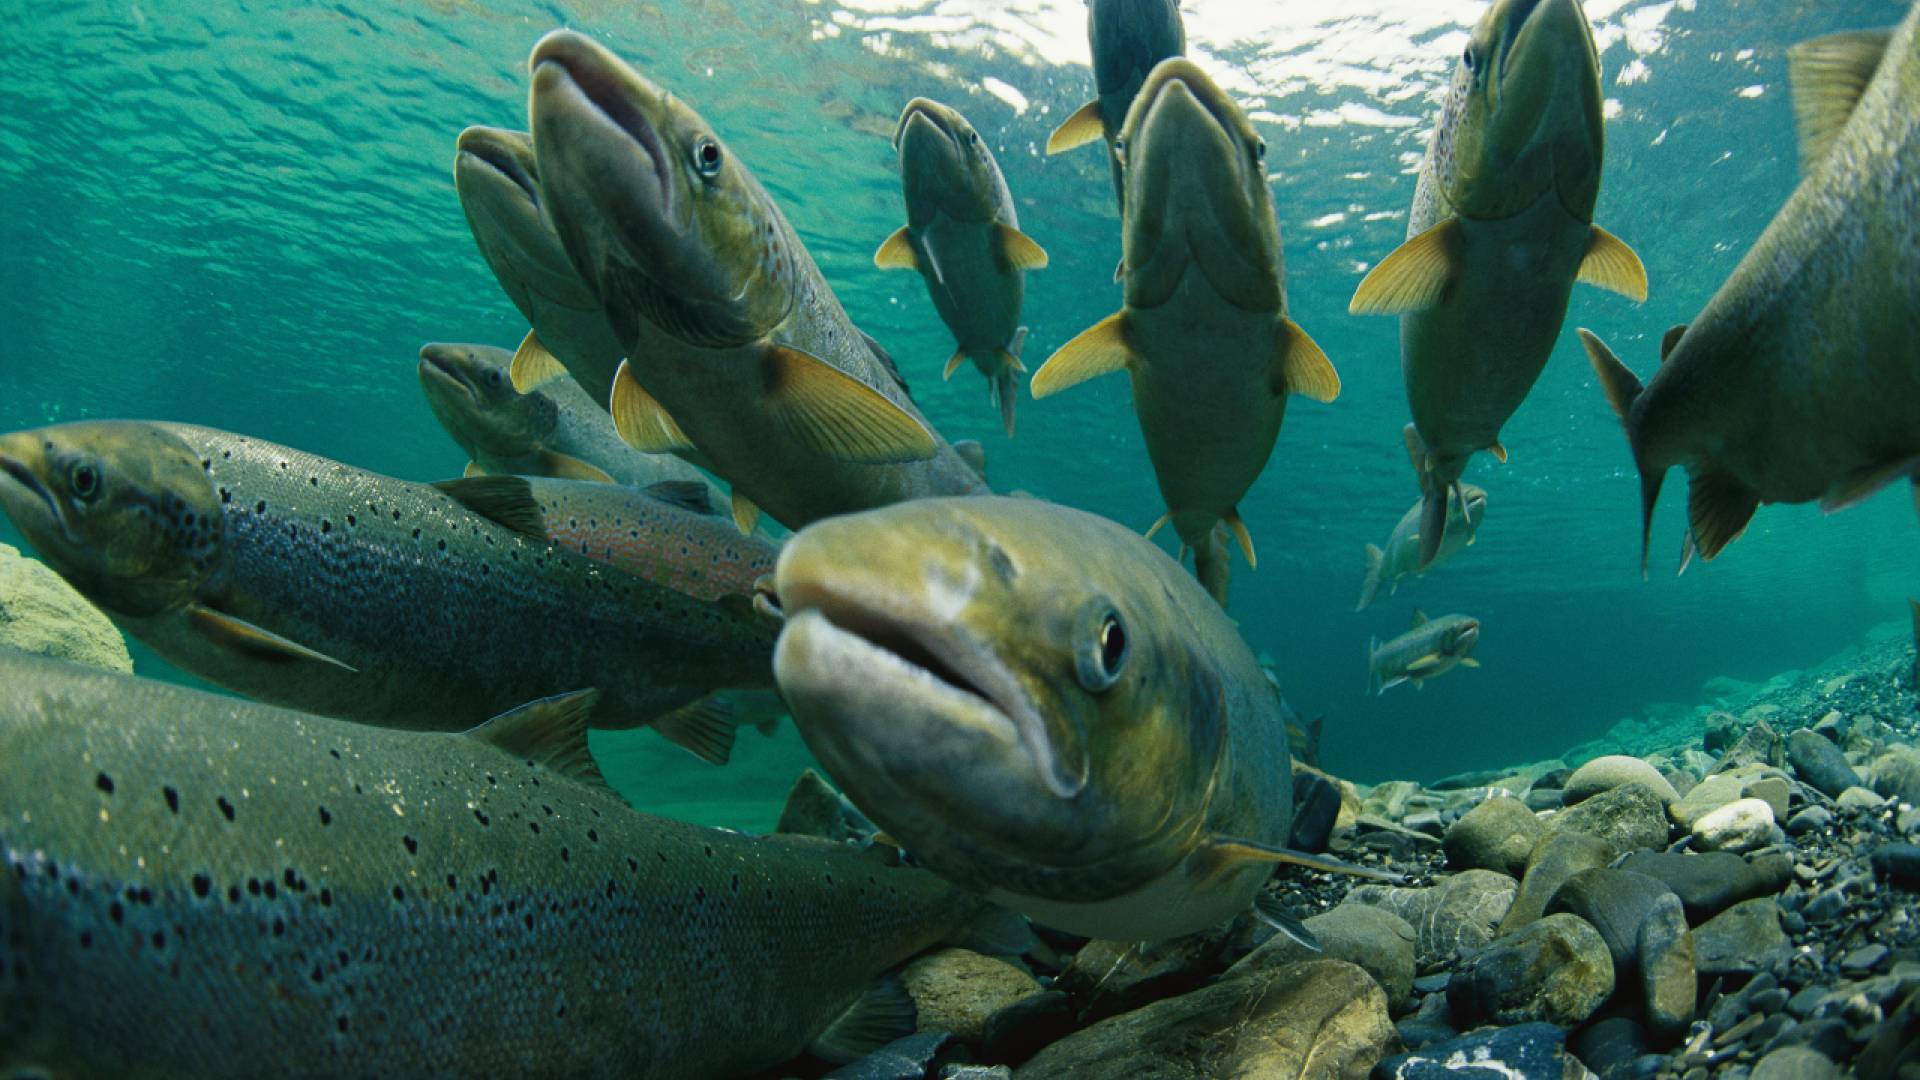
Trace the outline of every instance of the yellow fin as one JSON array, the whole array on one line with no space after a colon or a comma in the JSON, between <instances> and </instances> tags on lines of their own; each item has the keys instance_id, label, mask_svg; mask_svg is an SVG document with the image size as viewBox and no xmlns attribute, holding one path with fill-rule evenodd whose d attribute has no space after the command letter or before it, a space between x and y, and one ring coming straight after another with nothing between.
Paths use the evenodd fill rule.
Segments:
<instances>
[{"instance_id":1,"label":"yellow fin","mask_svg":"<svg viewBox=\"0 0 1920 1080\"><path fill-rule=\"evenodd\" d=\"M1439 304L1457 272L1457 218L1448 218L1405 242L1371 270L1362 281L1350 303L1349 313L1370 315L1401 314L1420 310Z\"/></svg>"},{"instance_id":2,"label":"yellow fin","mask_svg":"<svg viewBox=\"0 0 1920 1080\"><path fill-rule=\"evenodd\" d=\"M465 478L470 478L487 475L485 471L476 461L470 460L463 471L462 476Z\"/></svg>"},{"instance_id":3,"label":"yellow fin","mask_svg":"<svg viewBox=\"0 0 1920 1080\"><path fill-rule=\"evenodd\" d=\"M1397 884L1405 882L1400 875L1350 864L1328 856L1316 855L1244 839L1215 835L1203 841L1197 854L1206 861L1200 875L1204 877L1256 863L1297 866L1319 871Z\"/></svg>"},{"instance_id":4,"label":"yellow fin","mask_svg":"<svg viewBox=\"0 0 1920 1080\"><path fill-rule=\"evenodd\" d=\"M942 375L943 381L950 381L952 376L960 367L967 357L964 349L956 349L945 365Z\"/></svg>"},{"instance_id":5,"label":"yellow fin","mask_svg":"<svg viewBox=\"0 0 1920 1080\"><path fill-rule=\"evenodd\" d=\"M1648 283L1645 269L1636 253L1627 244L1595 224L1591 229L1589 249L1579 269L1577 280L1620 294L1638 302L1645 302L1648 292Z\"/></svg>"},{"instance_id":6,"label":"yellow fin","mask_svg":"<svg viewBox=\"0 0 1920 1080\"><path fill-rule=\"evenodd\" d=\"M781 345L769 345L762 356L762 368L765 402L774 419L811 450L837 460L867 463L884 463L923 460L933 456L938 444L926 425L880 393L805 351Z\"/></svg>"},{"instance_id":7,"label":"yellow fin","mask_svg":"<svg viewBox=\"0 0 1920 1080\"><path fill-rule=\"evenodd\" d=\"M1408 673L1409 677L1416 677L1428 672L1440 667L1444 662L1444 658L1436 653L1429 653L1417 658L1406 665L1404 670Z\"/></svg>"},{"instance_id":8,"label":"yellow fin","mask_svg":"<svg viewBox=\"0 0 1920 1080\"><path fill-rule=\"evenodd\" d=\"M1803 173L1811 171L1822 160L1845 125L1879 65L1891 35L1891 29L1842 32L1808 40L1788 49L1788 77L1800 147L1800 165Z\"/></svg>"},{"instance_id":9,"label":"yellow fin","mask_svg":"<svg viewBox=\"0 0 1920 1080\"><path fill-rule=\"evenodd\" d=\"M457 736L476 739L520 759L537 763L580 782L611 791L588 749L587 730L589 717L600 696L599 690L588 689L536 700L495 717Z\"/></svg>"},{"instance_id":10,"label":"yellow fin","mask_svg":"<svg viewBox=\"0 0 1920 1080\"><path fill-rule=\"evenodd\" d=\"M1136 355L1127 339L1125 315L1123 311L1109 316L1082 332L1064 345L1042 364L1031 380L1031 391L1036 399L1044 398L1086 380L1129 367Z\"/></svg>"},{"instance_id":11,"label":"yellow fin","mask_svg":"<svg viewBox=\"0 0 1920 1080\"><path fill-rule=\"evenodd\" d=\"M568 375L566 368L544 345L533 330L529 330L518 347L511 361L510 376L514 389L524 393L550 380Z\"/></svg>"},{"instance_id":12,"label":"yellow fin","mask_svg":"<svg viewBox=\"0 0 1920 1080\"><path fill-rule=\"evenodd\" d=\"M876 251L873 257L875 266L882 269L895 269L914 270L918 268L918 263L907 227L903 226L889 236Z\"/></svg>"},{"instance_id":13,"label":"yellow fin","mask_svg":"<svg viewBox=\"0 0 1920 1080\"><path fill-rule=\"evenodd\" d=\"M1321 348L1292 320L1282 317L1280 321L1279 348L1269 374L1270 385L1275 394L1299 394L1324 403L1336 400L1341 388L1340 378Z\"/></svg>"},{"instance_id":14,"label":"yellow fin","mask_svg":"<svg viewBox=\"0 0 1920 1080\"><path fill-rule=\"evenodd\" d=\"M733 520L741 535L751 535L758 521L761 512L756 506L736 489L731 494L731 511Z\"/></svg>"},{"instance_id":15,"label":"yellow fin","mask_svg":"<svg viewBox=\"0 0 1920 1080\"><path fill-rule=\"evenodd\" d=\"M1478 668L1482 666L1479 661L1471 657L1463 657L1457 662L1462 666L1472 668Z\"/></svg>"},{"instance_id":16,"label":"yellow fin","mask_svg":"<svg viewBox=\"0 0 1920 1080\"><path fill-rule=\"evenodd\" d=\"M693 444L660 403L642 387L632 372L629 362L623 359L615 375L610 400L610 410L617 432L627 444L643 452L660 453L693 448Z\"/></svg>"},{"instance_id":17,"label":"yellow fin","mask_svg":"<svg viewBox=\"0 0 1920 1080\"><path fill-rule=\"evenodd\" d=\"M1415 628L1423 625L1430 620L1423 610L1417 609L1413 613L1411 626Z\"/></svg>"},{"instance_id":18,"label":"yellow fin","mask_svg":"<svg viewBox=\"0 0 1920 1080\"><path fill-rule=\"evenodd\" d=\"M1047 156L1065 152L1104 138L1105 132L1099 101L1095 100L1087 103L1073 113L1050 134L1045 149Z\"/></svg>"},{"instance_id":19,"label":"yellow fin","mask_svg":"<svg viewBox=\"0 0 1920 1080\"><path fill-rule=\"evenodd\" d=\"M1250 569L1257 569L1257 560L1249 531L1236 508L1228 511L1223 519L1231 530L1248 564Z\"/></svg>"},{"instance_id":20,"label":"yellow fin","mask_svg":"<svg viewBox=\"0 0 1920 1080\"><path fill-rule=\"evenodd\" d=\"M285 662L294 661L316 662L336 667L350 673L359 673L357 668L234 616L195 603L187 606L186 613L190 625L202 635L220 646L261 660Z\"/></svg>"},{"instance_id":21,"label":"yellow fin","mask_svg":"<svg viewBox=\"0 0 1920 1080\"><path fill-rule=\"evenodd\" d=\"M1508 463L1508 452L1502 443L1496 440L1486 448L1488 452L1492 454L1499 463L1504 464Z\"/></svg>"},{"instance_id":22,"label":"yellow fin","mask_svg":"<svg viewBox=\"0 0 1920 1080\"><path fill-rule=\"evenodd\" d=\"M1049 256L1037 243L1016 228L1003 224L996 224L994 231L996 242L995 249L1002 263L1002 269L1036 270L1045 268L1049 263Z\"/></svg>"},{"instance_id":23,"label":"yellow fin","mask_svg":"<svg viewBox=\"0 0 1920 1080\"><path fill-rule=\"evenodd\" d=\"M594 465L578 458L555 451L548 450L540 452L539 461L541 475L554 478L580 480L612 484L616 483L611 476Z\"/></svg>"},{"instance_id":24,"label":"yellow fin","mask_svg":"<svg viewBox=\"0 0 1920 1080\"><path fill-rule=\"evenodd\" d=\"M1171 516L1171 511L1160 516L1150 527L1144 534L1144 538L1149 540L1163 527L1170 522Z\"/></svg>"},{"instance_id":25,"label":"yellow fin","mask_svg":"<svg viewBox=\"0 0 1920 1080\"><path fill-rule=\"evenodd\" d=\"M733 719L732 706L718 694L712 694L654 719L650 725L664 737L712 764L723 765L728 762L738 726Z\"/></svg>"}]
</instances>

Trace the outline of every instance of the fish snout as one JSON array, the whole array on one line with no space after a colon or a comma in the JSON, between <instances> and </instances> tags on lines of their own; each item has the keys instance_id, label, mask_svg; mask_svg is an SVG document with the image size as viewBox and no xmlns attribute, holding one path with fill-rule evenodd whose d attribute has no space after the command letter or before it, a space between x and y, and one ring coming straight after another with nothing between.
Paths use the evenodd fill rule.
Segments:
<instances>
[{"instance_id":1,"label":"fish snout","mask_svg":"<svg viewBox=\"0 0 1920 1080\"><path fill-rule=\"evenodd\" d=\"M569 163L578 153L591 153L607 173L582 177L592 183L640 185L634 193L658 194L657 212L664 217L672 212L673 188L670 159L655 121L666 111L667 95L602 46L573 30L555 30L537 42L529 60L532 82L529 105L543 177L550 167L549 154L560 154L562 171L573 171Z\"/></svg>"}]
</instances>

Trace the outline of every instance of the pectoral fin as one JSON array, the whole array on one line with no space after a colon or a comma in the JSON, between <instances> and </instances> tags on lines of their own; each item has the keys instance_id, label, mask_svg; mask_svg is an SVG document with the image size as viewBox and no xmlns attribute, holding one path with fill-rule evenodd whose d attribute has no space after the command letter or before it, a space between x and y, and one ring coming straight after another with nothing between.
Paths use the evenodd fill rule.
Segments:
<instances>
[{"instance_id":1,"label":"pectoral fin","mask_svg":"<svg viewBox=\"0 0 1920 1080\"><path fill-rule=\"evenodd\" d=\"M1405 670L1410 678L1420 678L1441 668L1445 663L1445 658L1437 654L1430 653L1417 658L1407 664Z\"/></svg>"},{"instance_id":2,"label":"pectoral fin","mask_svg":"<svg viewBox=\"0 0 1920 1080\"><path fill-rule=\"evenodd\" d=\"M1688 506L1692 531L1701 559L1709 561L1745 531L1759 503L1758 493L1730 474L1709 468L1692 476L1690 480Z\"/></svg>"},{"instance_id":3,"label":"pectoral fin","mask_svg":"<svg viewBox=\"0 0 1920 1080\"><path fill-rule=\"evenodd\" d=\"M717 511L712 504L710 488L703 480L669 480L656 482L642 489L647 495L679 508L703 515L716 515Z\"/></svg>"},{"instance_id":4,"label":"pectoral fin","mask_svg":"<svg viewBox=\"0 0 1920 1080\"><path fill-rule=\"evenodd\" d=\"M544 345L533 330L529 330L516 350L510 365L510 378L515 390L525 393L544 383L568 374L566 368Z\"/></svg>"},{"instance_id":5,"label":"pectoral fin","mask_svg":"<svg viewBox=\"0 0 1920 1080\"><path fill-rule=\"evenodd\" d=\"M436 482L433 486L476 514L517 533L542 542L549 540L543 513L526 479L518 476L484 476Z\"/></svg>"},{"instance_id":6,"label":"pectoral fin","mask_svg":"<svg viewBox=\"0 0 1920 1080\"><path fill-rule=\"evenodd\" d=\"M1278 347L1269 369L1269 386L1276 395L1299 394L1320 402L1331 402L1337 398L1341 387L1339 376L1319 346L1293 321L1283 317L1279 320Z\"/></svg>"},{"instance_id":7,"label":"pectoral fin","mask_svg":"<svg viewBox=\"0 0 1920 1080\"><path fill-rule=\"evenodd\" d=\"M995 239L994 250L1001 269L1005 271L1018 270L1036 270L1045 268L1049 263L1049 256L1037 243L1016 228L1003 224L996 224L994 228Z\"/></svg>"},{"instance_id":8,"label":"pectoral fin","mask_svg":"<svg viewBox=\"0 0 1920 1080\"><path fill-rule=\"evenodd\" d=\"M1128 368L1137 357L1127 338L1125 311L1107 317L1073 338L1052 355L1033 376L1030 389L1036 399L1044 398L1086 380Z\"/></svg>"},{"instance_id":9,"label":"pectoral fin","mask_svg":"<svg viewBox=\"0 0 1920 1080\"><path fill-rule=\"evenodd\" d=\"M1881 62L1891 35L1891 29L1838 32L1801 43L1788 49L1788 76L1800 146L1800 165L1803 173L1811 172L1825 156L1846 123Z\"/></svg>"},{"instance_id":10,"label":"pectoral fin","mask_svg":"<svg viewBox=\"0 0 1920 1080\"><path fill-rule=\"evenodd\" d=\"M1442 300L1458 272L1458 219L1448 218L1405 242L1370 271L1363 280L1350 303L1350 313L1375 315L1402 314L1434 306Z\"/></svg>"},{"instance_id":11,"label":"pectoral fin","mask_svg":"<svg viewBox=\"0 0 1920 1080\"><path fill-rule=\"evenodd\" d=\"M1399 875L1352 864L1327 856L1311 854L1260 842L1215 834L1203 840L1193 856L1198 862L1194 869L1201 880L1220 873L1233 871L1252 864L1291 865L1321 872L1355 877L1394 884L1403 884L1405 879Z\"/></svg>"},{"instance_id":12,"label":"pectoral fin","mask_svg":"<svg viewBox=\"0 0 1920 1080\"><path fill-rule=\"evenodd\" d=\"M1462 666L1472 668L1478 668L1482 666L1478 660L1471 657L1463 657L1457 662Z\"/></svg>"},{"instance_id":13,"label":"pectoral fin","mask_svg":"<svg viewBox=\"0 0 1920 1080\"><path fill-rule=\"evenodd\" d=\"M1660 348L1660 360L1663 365L1684 335L1687 328L1686 324L1678 324L1668 329L1663 336Z\"/></svg>"},{"instance_id":14,"label":"pectoral fin","mask_svg":"<svg viewBox=\"0 0 1920 1080\"><path fill-rule=\"evenodd\" d=\"M1429 621L1429 617L1425 615L1424 610L1416 609L1413 613L1411 627L1417 628L1425 624Z\"/></svg>"},{"instance_id":15,"label":"pectoral fin","mask_svg":"<svg viewBox=\"0 0 1920 1080\"><path fill-rule=\"evenodd\" d=\"M587 689L537 700L499 715L457 736L471 738L495 747L515 757L541 765L583 783L611 791L589 751L587 736L588 720L601 695L597 689Z\"/></svg>"},{"instance_id":16,"label":"pectoral fin","mask_svg":"<svg viewBox=\"0 0 1920 1080\"><path fill-rule=\"evenodd\" d=\"M185 611L190 626L215 645L256 659L274 662L314 662L332 666L350 673L359 673L357 668L239 618L196 603L188 606Z\"/></svg>"},{"instance_id":17,"label":"pectoral fin","mask_svg":"<svg viewBox=\"0 0 1920 1080\"><path fill-rule=\"evenodd\" d=\"M734 522L741 535L751 535L760 516L760 510L736 488L731 495L731 513Z\"/></svg>"},{"instance_id":18,"label":"pectoral fin","mask_svg":"<svg viewBox=\"0 0 1920 1080\"><path fill-rule=\"evenodd\" d=\"M1910 457L1885 464L1860 469L1836 482L1823 496L1820 504L1823 511L1830 513L1850 507L1874 494L1883 487L1899 478L1907 476L1920 477L1920 457Z\"/></svg>"},{"instance_id":19,"label":"pectoral fin","mask_svg":"<svg viewBox=\"0 0 1920 1080\"><path fill-rule=\"evenodd\" d=\"M889 974L877 981L851 1006L807 1046L809 1052L825 1061L841 1064L857 1061L893 1041L914 1033L917 1020L917 1010L913 999L897 976Z\"/></svg>"},{"instance_id":20,"label":"pectoral fin","mask_svg":"<svg viewBox=\"0 0 1920 1080\"><path fill-rule=\"evenodd\" d=\"M1499 463L1504 464L1508 463L1508 452L1501 442L1495 441L1486 448L1488 452L1492 454Z\"/></svg>"},{"instance_id":21,"label":"pectoral fin","mask_svg":"<svg viewBox=\"0 0 1920 1080\"><path fill-rule=\"evenodd\" d=\"M1048 156L1060 153L1103 139L1105 134L1101 110L1098 99L1087 103L1073 113L1050 134L1044 150Z\"/></svg>"},{"instance_id":22,"label":"pectoral fin","mask_svg":"<svg viewBox=\"0 0 1920 1080\"><path fill-rule=\"evenodd\" d=\"M732 706L718 694L713 694L651 720L651 726L665 738L712 764L723 765L728 762L735 739L737 725L734 720Z\"/></svg>"},{"instance_id":23,"label":"pectoral fin","mask_svg":"<svg viewBox=\"0 0 1920 1080\"><path fill-rule=\"evenodd\" d=\"M965 350L957 348L946 363L942 373L942 381L950 381L951 377L962 365L967 357Z\"/></svg>"},{"instance_id":24,"label":"pectoral fin","mask_svg":"<svg viewBox=\"0 0 1920 1080\"><path fill-rule=\"evenodd\" d=\"M1577 280L1617 293L1643 303L1647 297L1648 285L1645 269L1636 253L1622 241L1595 224L1591 229L1589 249L1579 269Z\"/></svg>"},{"instance_id":25,"label":"pectoral fin","mask_svg":"<svg viewBox=\"0 0 1920 1080\"><path fill-rule=\"evenodd\" d=\"M933 456L938 446L928 427L885 396L807 352L789 346L769 345L762 355L764 402L776 421L811 451L839 460L866 463L889 463L922 460Z\"/></svg>"},{"instance_id":26,"label":"pectoral fin","mask_svg":"<svg viewBox=\"0 0 1920 1080\"><path fill-rule=\"evenodd\" d=\"M918 270L918 263L907 227L903 226L888 237L876 251L873 258L875 266L882 269Z\"/></svg>"},{"instance_id":27,"label":"pectoral fin","mask_svg":"<svg viewBox=\"0 0 1920 1080\"><path fill-rule=\"evenodd\" d=\"M661 453L694 448L693 444L673 418L659 402L640 385L628 361L623 359L615 375L610 400L610 410L616 429L623 441L634 448L649 453Z\"/></svg>"},{"instance_id":28,"label":"pectoral fin","mask_svg":"<svg viewBox=\"0 0 1920 1080\"><path fill-rule=\"evenodd\" d=\"M1028 375L1028 370L1020 357L1029 334L1029 328L1021 325L1015 331L1008 343L1001 353L1002 364L1021 375Z\"/></svg>"},{"instance_id":29,"label":"pectoral fin","mask_svg":"<svg viewBox=\"0 0 1920 1080\"><path fill-rule=\"evenodd\" d=\"M540 475L553 478L577 480L611 484L616 483L611 476L596 466L583 460L557 451L544 450L539 453Z\"/></svg>"}]
</instances>

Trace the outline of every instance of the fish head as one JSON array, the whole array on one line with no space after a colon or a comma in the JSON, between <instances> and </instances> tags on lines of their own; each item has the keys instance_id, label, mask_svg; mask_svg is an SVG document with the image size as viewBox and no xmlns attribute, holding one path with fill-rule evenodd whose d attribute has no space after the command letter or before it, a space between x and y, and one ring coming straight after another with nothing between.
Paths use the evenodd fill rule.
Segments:
<instances>
[{"instance_id":1,"label":"fish head","mask_svg":"<svg viewBox=\"0 0 1920 1080\"><path fill-rule=\"evenodd\" d=\"M220 498L203 460L184 441L158 424L92 420L0 435L0 504L41 556L89 600L114 614L148 616L185 604L209 575L224 546L224 521Z\"/></svg>"},{"instance_id":2,"label":"fish head","mask_svg":"<svg viewBox=\"0 0 1920 1080\"><path fill-rule=\"evenodd\" d=\"M787 542L774 582L786 622L775 653L776 679L810 748L857 805L928 866L963 884L1068 900L1104 899L1176 864L1190 848L1210 800L1225 741L1223 680L1198 652L1186 612L1213 603L1171 560L1128 530L1092 515L1027 499L975 497L919 500L815 523Z\"/></svg>"},{"instance_id":3,"label":"fish head","mask_svg":"<svg viewBox=\"0 0 1920 1080\"><path fill-rule=\"evenodd\" d=\"M1436 134L1433 154L1436 177L1448 202L1465 217L1484 219L1510 218L1553 192L1577 219L1590 222L1598 188L1603 134L1598 58L1589 23L1578 0L1496 0L1476 25L1458 63Z\"/></svg>"},{"instance_id":4,"label":"fish head","mask_svg":"<svg viewBox=\"0 0 1920 1080\"><path fill-rule=\"evenodd\" d=\"M1452 505L1448 528L1452 529L1455 524L1477 528L1486 509L1487 503L1487 493L1485 489L1476 485L1462 483L1459 487L1460 498Z\"/></svg>"},{"instance_id":5,"label":"fish head","mask_svg":"<svg viewBox=\"0 0 1920 1080\"><path fill-rule=\"evenodd\" d=\"M996 193L1005 189L996 163L977 131L957 110L926 98L915 98L903 109L895 130L894 145L899 158L910 216L924 220L934 208L959 221L991 221L997 210Z\"/></svg>"},{"instance_id":6,"label":"fish head","mask_svg":"<svg viewBox=\"0 0 1920 1080\"><path fill-rule=\"evenodd\" d=\"M454 172L456 192L479 249L505 291L526 320L534 320L538 300L573 310L596 310L599 303L569 260L544 210L531 138L529 134L475 125L462 131L457 139Z\"/></svg>"},{"instance_id":7,"label":"fish head","mask_svg":"<svg viewBox=\"0 0 1920 1080\"><path fill-rule=\"evenodd\" d=\"M798 240L757 180L694 109L587 37L561 29L545 36L532 51L530 111L547 212L575 266L592 285L623 344L633 345L641 322L699 348L730 348L761 339L782 321L795 304L795 281L805 270Z\"/></svg>"},{"instance_id":8,"label":"fish head","mask_svg":"<svg viewBox=\"0 0 1920 1080\"><path fill-rule=\"evenodd\" d=\"M1185 53L1184 27L1176 0L1090 0L1088 7L1088 32L1097 90L1102 95L1132 96L1141 80L1161 59Z\"/></svg>"},{"instance_id":9,"label":"fish head","mask_svg":"<svg viewBox=\"0 0 1920 1080\"><path fill-rule=\"evenodd\" d=\"M429 343L421 348L418 374L429 406L449 434L472 456L519 457L539 450L558 424L557 408L552 399L539 392L521 393L513 387L510 372L511 354L497 347L455 343Z\"/></svg>"},{"instance_id":10,"label":"fish head","mask_svg":"<svg viewBox=\"0 0 1920 1080\"><path fill-rule=\"evenodd\" d=\"M1460 658L1470 655L1477 642L1480 631L1480 622L1476 619L1464 616L1456 616L1447 620L1447 625L1441 629L1436 643L1437 651L1446 656Z\"/></svg>"},{"instance_id":11,"label":"fish head","mask_svg":"<svg viewBox=\"0 0 1920 1080\"><path fill-rule=\"evenodd\" d=\"M1151 71L1129 110L1118 147L1124 171L1123 263L1129 307L1151 307L1163 302L1179 284L1189 265L1197 265L1220 296L1249 311L1276 311L1281 303L1281 269L1278 227L1265 169L1266 145L1244 113L1195 63L1177 56L1163 61Z\"/></svg>"}]
</instances>

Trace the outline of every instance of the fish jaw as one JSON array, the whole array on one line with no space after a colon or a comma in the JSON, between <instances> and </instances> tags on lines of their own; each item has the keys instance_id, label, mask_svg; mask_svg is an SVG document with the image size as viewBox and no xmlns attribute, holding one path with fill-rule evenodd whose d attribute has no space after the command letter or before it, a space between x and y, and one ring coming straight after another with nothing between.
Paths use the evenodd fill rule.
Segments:
<instances>
[{"instance_id":1,"label":"fish jaw","mask_svg":"<svg viewBox=\"0 0 1920 1080\"><path fill-rule=\"evenodd\" d=\"M22 431L0 436L0 507L12 520L17 528L42 552L66 544L78 544L80 540L68 525L62 504L42 477L49 467L46 457L53 448L36 437L33 431Z\"/></svg>"},{"instance_id":2,"label":"fish jaw","mask_svg":"<svg viewBox=\"0 0 1920 1080\"><path fill-rule=\"evenodd\" d=\"M894 144L899 157L910 220L919 223L928 220L937 212L960 221L988 221L994 218L992 178L975 129L956 111L930 99L915 98L904 108L896 128Z\"/></svg>"},{"instance_id":3,"label":"fish jaw","mask_svg":"<svg viewBox=\"0 0 1920 1080\"><path fill-rule=\"evenodd\" d=\"M524 317L532 319L536 297L574 310L598 306L570 261L544 212L530 137L524 133L476 126L462 130L457 140L453 174L457 194L475 240L487 262Z\"/></svg>"},{"instance_id":4,"label":"fish jaw","mask_svg":"<svg viewBox=\"0 0 1920 1080\"><path fill-rule=\"evenodd\" d=\"M511 356L503 350L453 343L429 343L421 348L418 373L428 405L442 425L469 454L511 458L535 451L544 431L550 431L557 421L550 402L535 395L518 393L512 386L507 363ZM486 356L483 349L498 356Z\"/></svg>"}]
</instances>

